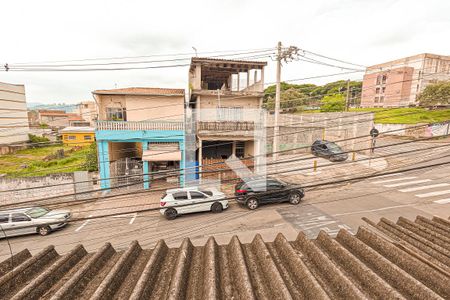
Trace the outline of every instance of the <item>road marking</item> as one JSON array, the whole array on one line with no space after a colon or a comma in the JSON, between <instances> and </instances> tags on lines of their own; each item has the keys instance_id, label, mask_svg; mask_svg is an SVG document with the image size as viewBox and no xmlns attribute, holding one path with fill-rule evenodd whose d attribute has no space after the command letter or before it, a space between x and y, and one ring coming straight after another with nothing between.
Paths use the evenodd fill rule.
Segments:
<instances>
[{"instance_id":1,"label":"road marking","mask_svg":"<svg viewBox=\"0 0 450 300\"><path fill-rule=\"evenodd\" d=\"M79 231L88 224L91 220L89 219L85 221L82 225L75 229L75 232L78 232ZM89 215L88 218L91 218L92 216L93 215Z\"/></svg>"},{"instance_id":2,"label":"road marking","mask_svg":"<svg viewBox=\"0 0 450 300\"><path fill-rule=\"evenodd\" d=\"M402 189L398 190L401 192L410 192L422 190L436 188L441 187L450 186L450 184L446 183L439 183L441 184L437 184L422 186L410 188Z\"/></svg>"},{"instance_id":3,"label":"road marking","mask_svg":"<svg viewBox=\"0 0 450 300\"><path fill-rule=\"evenodd\" d=\"M410 177L397 178L393 179L386 180L371 182L374 184L385 183L399 181L413 179L418 178L413 176L412 176Z\"/></svg>"},{"instance_id":4,"label":"road marking","mask_svg":"<svg viewBox=\"0 0 450 300\"><path fill-rule=\"evenodd\" d=\"M404 173L393 173L395 174L390 174L378 176L377 176L373 179L378 179L383 178L395 176L401 175Z\"/></svg>"},{"instance_id":5,"label":"road marking","mask_svg":"<svg viewBox=\"0 0 450 300\"><path fill-rule=\"evenodd\" d=\"M136 214L135 212L129 223L130 225L133 224L137 216L137 212Z\"/></svg>"},{"instance_id":6,"label":"road marking","mask_svg":"<svg viewBox=\"0 0 450 300\"><path fill-rule=\"evenodd\" d=\"M422 194L421 194L414 195L420 198L430 197L443 195L446 194L450 194L450 190L446 190L442 191L439 191Z\"/></svg>"},{"instance_id":7,"label":"road marking","mask_svg":"<svg viewBox=\"0 0 450 300\"><path fill-rule=\"evenodd\" d=\"M404 186L409 185L422 183L431 181L431 179L424 179L422 180L418 180L405 182L392 184L384 185L384 187L393 187Z\"/></svg>"},{"instance_id":8,"label":"road marking","mask_svg":"<svg viewBox=\"0 0 450 300\"><path fill-rule=\"evenodd\" d=\"M445 204L450 203L450 198L446 199L444 199L432 201L435 203L441 204Z\"/></svg>"},{"instance_id":9,"label":"road marking","mask_svg":"<svg viewBox=\"0 0 450 300\"><path fill-rule=\"evenodd\" d=\"M352 212L337 214L332 215L333 217L340 216L350 215L355 214L368 213L377 211L381 211L386 210L398 208L410 206L412 206L415 204L406 204L404 205L400 205L387 207L376 209L368 210L364 210Z\"/></svg>"}]
</instances>

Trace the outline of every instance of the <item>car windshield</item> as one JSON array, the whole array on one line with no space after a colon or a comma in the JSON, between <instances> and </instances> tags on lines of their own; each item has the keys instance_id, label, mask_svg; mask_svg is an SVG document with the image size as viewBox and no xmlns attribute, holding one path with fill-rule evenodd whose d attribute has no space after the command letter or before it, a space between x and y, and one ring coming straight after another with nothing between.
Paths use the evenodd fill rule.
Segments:
<instances>
[{"instance_id":1,"label":"car windshield","mask_svg":"<svg viewBox=\"0 0 450 300\"><path fill-rule=\"evenodd\" d=\"M36 207L31 209L27 211L26 210L27 215L31 217L32 218L38 218L43 216L47 214L50 211L46 208L42 207Z\"/></svg>"},{"instance_id":2,"label":"car windshield","mask_svg":"<svg viewBox=\"0 0 450 300\"><path fill-rule=\"evenodd\" d=\"M331 152L336 153L341 153L342 151L342 149L337 145L333 143L329 143L328 142L327 147Z\"/></svg>"}]
</instances>

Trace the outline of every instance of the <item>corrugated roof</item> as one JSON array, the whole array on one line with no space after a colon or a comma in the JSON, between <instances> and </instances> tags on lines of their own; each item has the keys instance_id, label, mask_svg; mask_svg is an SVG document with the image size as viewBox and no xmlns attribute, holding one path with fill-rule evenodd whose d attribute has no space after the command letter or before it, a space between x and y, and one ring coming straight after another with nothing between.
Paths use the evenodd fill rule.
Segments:
<instances>
[{"instance_id":1,"label":"corrugated roof","mask_svg":"<svg viewBox=\"0 0 450 300\"><path fill-rule=\"evenodd\" d=\"M95 253L88 254L81 244L67 254L59 255L51 245L33 257L26 249L14 255L13 259L0 263L0 298L29 299L76 299L243 299L443 299L450 299L450 221L436 217L430 219L418 216L414 222L401 217L396 223L383 219L377 224L369 222L370 227L360 227L356 236L342 229L334 239L322 231L315 240L310 240L301 232L295 241L288 241L280 233L273 242L266 242L258 234L251 243L243 244L234 236L228 245L218 245L212 237L204 246L194 247L189 239L185 239L179 248L169 248L162 239L152 250L143 249L135 241L124 251L117 252L108 242ZM10 271L11 261L16 267Z\"/></svg>"},{"instance_id":2,"label":"corrugated roof","mask_svg":"<svg viewBox=\"0 0 450 300\"><path fill-rule=\"evenodd\" d=\"M65 129L60 130L61 133L82 133L95 132L95 128L91 127L83 127L72 126L68 127L63 128Z\"/></svg>"},{"instance_id":3,"label":"corrugated roof","mask_svg":"<svg viewBox=\"0 0 450 300\"><path fill-rule=\"evenodd\" d=\"M125 88L105 90L97 90L93 91L93 94L98 94L115 95L119 94L120 95L184 95L184 89L159 88L141 87L132 87L128 88Z\"/></svg>"}]
</instances>

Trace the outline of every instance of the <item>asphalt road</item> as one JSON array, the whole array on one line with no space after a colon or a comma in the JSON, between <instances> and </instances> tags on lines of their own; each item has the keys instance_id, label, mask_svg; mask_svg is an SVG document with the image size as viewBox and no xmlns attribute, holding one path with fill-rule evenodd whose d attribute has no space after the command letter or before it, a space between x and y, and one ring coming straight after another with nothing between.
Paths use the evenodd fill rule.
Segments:
<instances>
[{"instance_id":1,"label":"asphalt road","mask_svg":"<svg viewBox=\"0 0 450 300\"><path fill-rule=\"evenodd\" d=\"M234 203L225 211L220 214L200 213L182 216L172 221L168 221L157 212L127 213L118 216L74 222L62 229L44 237L32 235L0 240L0 261L8 257L11 252L16 253L27 247L34 254L49 245L54 245L59 253L65 253L78 244L83 244L89 252L97 249L107 242L111 242L116 249L125 248L131 241L136 240L144 247L153 247L159 239L165 239L169 246L179 246L183 239L189 237L196 246L205 243L209 236L214 235L219 243L227 243L235 234L244 242L250 242L256 233L260 233L265 240L273 240L278 232L282 232L288 239L295 239L299 231L303 231L313 239L322 229L331 235L336 235L341 228L356 232L359 226L367 224L360 218L365 217L377 222L382 217L395 221L401 216L414 220L417 215L429 217L436 215L447 219L450 215L450 164L430 169L400 173L394 175L369 179L349 184L334 186L308 191L304 200L298 207L286 203L262 206L253 212ZM417 166L434 163L450 162L450 158L435 158L430 161L417 163L412 166Z\"/></svg>"}]
</instances>

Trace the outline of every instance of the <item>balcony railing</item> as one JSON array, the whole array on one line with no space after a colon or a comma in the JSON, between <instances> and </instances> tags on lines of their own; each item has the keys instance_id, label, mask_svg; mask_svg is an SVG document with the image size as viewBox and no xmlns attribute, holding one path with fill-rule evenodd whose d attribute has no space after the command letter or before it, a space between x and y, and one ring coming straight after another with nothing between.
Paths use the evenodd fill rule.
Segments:
<instances>
[{"instance_id":1,"label":"balcony railing","mask_svg":"<svg viewBox=\"0 0 450 300\"><path fill-rule=\"evenodd\" d=\"M254 127L254 122L244 121L200 121L202 122L198 122L197 130L201 131L203 130L208 131L253 131L255 126Z\"/></svg>"},{"instance_id":2,"label":"balcony railing","mask_svg":"<svg viewBox=\"0 0 450 300\"><path fill-rule=\"evenodd\" d=\"M184 122L180 121L96 121L96 130L131 130L135 131L142 130L184 130Z\"/></svg>"}]
</instances>

